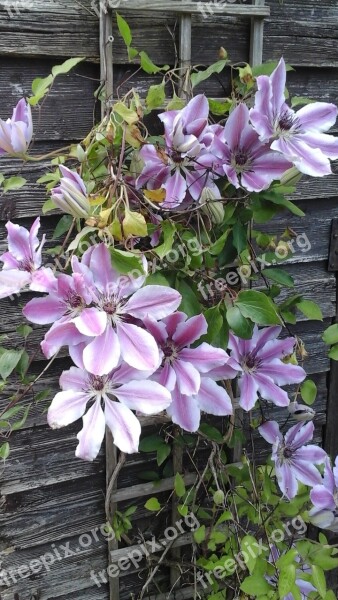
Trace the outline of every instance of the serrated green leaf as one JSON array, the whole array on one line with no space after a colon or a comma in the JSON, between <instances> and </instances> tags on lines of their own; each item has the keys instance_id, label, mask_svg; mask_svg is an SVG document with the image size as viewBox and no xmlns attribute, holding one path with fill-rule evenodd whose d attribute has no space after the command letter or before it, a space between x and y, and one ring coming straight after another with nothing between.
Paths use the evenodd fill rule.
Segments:
<instances>
[{"instance_id":1,"label":"serrated green leaf","mask_svg":"<svg viewBox=\"0 0 338 600\"><path fill-rule=\"evenodd\" d=\"M3 182L3 189L4 193L9 192L7 191L17 190L21 188L26 184L27 180L24 178L20 176L14 176L7 179Z\"/></svg>"},{"instance_id":2,"label":"serrated green leaf","mask_svg":"<svg viewBox=\"0 0 338 600\"><path fill-rule=\"evenodd\" d=\"M161 506L157 498L155 497L153 497L148 500L147 501L144 506L147 510L154 512L158 512L161 508Z\"/></svg>"},{"instance_id":3,"label":"serrated green leaf","mask_svg":"<svg viewBox=\"0 0 338 600\"><path fill-rule=\"evenodd\" d=\"M52 67L52 74L54 78L59 75L66 74L78 64L86 59L84 58L86 57L75 57L67 60L63 63Z\"/></svg>"},{"instance_id":4,"label":"serrated green leaf","mask_svg":"<svg viewBox=\"0 0 338 600\"><path fill-rule=\"evenodd\" d=\"M315 302L308 300L301 300L301 301L297 303L297 307L308 319L315 320L323 320L323 317L322 312L320 308Z\"/></svg>"},{"instance_id":5,"label":"serrated green leaf","mask_svg":"<svg viewBox=\"0 0 338 600\"><path fill-rule=\"evenodd\" d=\"M255 323L262 325L270 325L281 324L281 320L271 299L261 292L250 290L239 291L235 304L239 309L244 317L250 318Z\"/></svg>"},{"instance_id":6,"label":"serrated green leaf","mask_svg":"<svg viewBox=\"0 0 338 600\"><path fill-rule=\"evenodd\" d=\"M120 273L127 275L138 271L140 276L144 275L144 268L141 261L141 258L130 252L124 251L114 248L110 248L111 259L113 267Z\"/></svg>"},{"instance_id":7,"label":"serrated green leaf","mask_svg":"<svg viewBox=\"0 0 338 600\"><path fill-rule=\"evenodd\" d=\"M317 387L314 381L308 379L301 384L300 390L301 396L303 400L306 404L311 405L313 404L316 398L317 392Z\"/></svg>"}]
</instances>

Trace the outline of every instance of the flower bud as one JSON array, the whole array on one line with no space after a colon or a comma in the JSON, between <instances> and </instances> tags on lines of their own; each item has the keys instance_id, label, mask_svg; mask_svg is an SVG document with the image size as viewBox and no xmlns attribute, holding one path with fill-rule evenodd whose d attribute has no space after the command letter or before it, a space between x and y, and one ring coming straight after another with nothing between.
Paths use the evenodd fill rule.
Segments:
<instances>
[{"instance_id":1,"label":"flower bud","mask_svg":"<svg viewBox=\"0 0 338 600\"><path fill-rule=\"evenodd\" d=\"M213 500L216 505L222 505L224 502L225 496L224 492L220 489L217 489L213 496Z\"/></svg>"},{"instance_id":2,"label":"flower bud","mask_svg":"<svg viewBox=\"0 0 338 600\"><path fill-rule=\"evenodd\" d=\"M63 176L60 181L60 185L52 190L52 199L55 205L64 212L71 215L76 218L86 218L90 216L91 209L85 185L81 177L76 173L61 164L60 169Z\"/></svg>"},{"instance_id":3,"label":"flower bud","mask_svg":"<svg viewBox=\"0 0 338 600\"><path fill-rule=\"evenodd\" d=\"M216 197L212 189L205 187L202 191L200 199L201 209L210 219L213 224L219 225L223 223L225 213L224 212L224 208L222 202L216 201Z\"/></svg>"},{"instance_id":4,"label":"flower bud","mask_svg":"<svg viewBox=\"0 0 338 600\"><path fill-rule=\"evenodd\" d=\"M280 180L281 185L288 185L292 186L296 184L301 179L302 175L296 167L292 167L286 171L283 175Z\"/></svg>"}]
</instances>

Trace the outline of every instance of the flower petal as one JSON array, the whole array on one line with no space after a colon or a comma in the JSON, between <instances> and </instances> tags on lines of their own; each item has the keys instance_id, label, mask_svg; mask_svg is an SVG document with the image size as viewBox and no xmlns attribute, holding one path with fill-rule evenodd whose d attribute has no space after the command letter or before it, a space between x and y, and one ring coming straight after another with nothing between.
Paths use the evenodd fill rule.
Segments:
<instances>
[{"instance_id":1,"label":"flower petal","mask_svg":"<svg viewBox=\"0 0 338 600\"><path fill-rule=\"evenodd\" d=\"M18 294L25 286L29 284L31 280L31 276L29 272L12 269L2 270L0 273L0 298L4 298L12 295L13 294Z\"/></svg>"},{"instance_id":2,"label":"flower petal","mask_svg":"<svg viewBox=\"0 0 338 600\"><path fill-rule=\"evenodd\" d=\"M243 373L238 382L239 387L240 391L240 399L239 403L242 408L247 411L251 410L254 406L257 400L258 384L255 377L246 373Z\"/></svg>"},{"instance_id":3,"label":"flower petal","mask_svg":"<svg viewBox=\"0 0 338 600\"><path fill-rule=\"evenodd\" d=\"M293 455L295 459L299 459L305 461L309 461L315 464L323 464L328 457L325 451L321 448L317 446L313 445L306 445L308 446L303 446L295 451Z\"/></svg>"},{"instance_id":4,"label":"flower petal","mask_svg":"<svg viewBox=\"0 0 338 600\"><path fill-rule=\"evenodd\" d=\"M175 332L172 337L173 340L177 345L182 347L187 346L199 339L203 335L207 333L208 326L205 318L202 314L195 316L190 318L185 322L179 323Z\"/></svg>"},{"instance_id":5,"label":"flower petal","mask_svg":"<svg viewBox=\"0 0 338 600\"><path fill-rule=\"evenodd\" d=\"M105 399L105 417L107 425L111 431L114 439L114 444L123 452L131 454L131 453L138 452L139 440L141 432L141 426L139 421L132 411L122 404Z\"/></svg>"},{"instance_id":6,"label":"flower petal","mask_svg":"<svg viewBox=\"0 0 338 600\"><path fill-rule=\"evenodd\" d=\"M306 485L313 487L314 486L321 483L321 476L319 471L314 465L309 462L298 460L292 460L292 467L293 472L297 479Z\"/></svg>"},{"instance_id":7,"label":"flower petal","mask_svg":"<svg viewBox=\"0 0 338 600\"><path fill-rule=\"evenodd\" d=\"M41 343L42 350L46 358L50 358L59 351L62 346L70 346L79 344L87 339L78 331L73 323L64 322L66 323L55 323L45 335L44 339Z\"/></svg>"},{"instance_id":8,"label":"flower petal","mask_svg":"<svg viewBox=\"0 0 338 600\"><path fill-rule=\"evenodd\" d=\"M123 313L128 314L140 319L145 318L148 314L153 318L159 320L167 316L176 310L181 301L181 295L177 291L165 286L157 285L148 285L143 288L136 291L123 308Z\"/></svg>"},{"instance_id":9,"label":"flower petal","mask_svg":"<svg viewBox=\"0 0 338 600\"><path fill-rule=\"evenodd\" d=\"M125 405L130 409L135 410L147 415L157 414L167 408L171 402L171 396L170 392L157 382L153 381L130 381L130 382L122 385L114 390L115 396Z\"/></svg>"},{"instance_id":10,"label":"flower petal","mask_svg":"<svg viewBox=\"0 0 338 600\"><path fill-rule=\"evenodd\" d=\"M53 323L62 317L66 311L66 305L56 296L51 295L41 298L34 298L27 303L22 312L29 321L39 324L46 324Z\"/></svg>"},{"instance_id":11,"label":"flower petal","mask_svg":"<svg viewBox=\"0 0 338 600\"><path fill-rule=\"evenodd\" d=\"M121 354L123 358L128 364L136 369L143 370L153 370L159 366L160 360L158 347L155 340L152 335L138 326L129 323L117 322L117 335L118 335L121 347Z\"/></svg>"},{"instance_id":12,"label":"flower petal","mask_svg":"<svg viewBox=\"0 0 338 600\"><path fill-rule=\"evenodd\" d=\"M184 199L186 195L187 189L187 184L179 169L176 169L173 175L170 176L163 185L166 191L166 196L165 200L162 204L163 207L172 209L179 205Z\"/></svg>"},{"instance_id":13,"label":"flower petal","mask_svg":"<svg viewBox=\"0 0 338 600\"><path fill-rule=\"evenodd\" d=\"M325 510L335 510L336 506L332 492L327 489L322 485L317 485L310 491L310 496L311 502L315 505L316 509Z\"/></svg>"},{"instance_id":14,"label":"flower petal","mask_svg":"<svg viewBox=\"0 0 338 600\"><path fill-rule=\"evenodd\" d=\"M82 392L86 391L88 387L88 374L80 368L76 367L71 367L68 371L63 371L60 377L60 387L64 390L70 390Z\"/></svg>"},{"instance_id":15,"label":"flower petal","mask_svg":"<svg viewBox=\"0 0 338 600\"><path fill-rule=\"evenodd\" d=\"M110 373L118 364L120 358L121 352L119 340L117 335L111 326L107 325L106 329L102 334L98 336L86 346L83 352L83 362L86 370L93 374L100 376Z\"/></svg>"},{"instance_id":16,"label":"flower petal","mask_svg":"<svg viewBox=\"0 0 338 600\"><path fill-rule=\"evenodd\" d=\"M84 414L87 402L90 400L90 395L79 391L74 391L74 389L68 389L68 390L57 393L54 398L48 410L47 417L48 424L54 429L69 425L78 419Z\"/></svg>"},{"instance_id":17,"label":"flower petal","mask_svg":"<svg viewBox=\"0 0 338 600\"><path fill-rule=\"evenodd\" d=\"M83 334L87 336L96 336L100 335L105 331L107 324L107 314L103 311L101 311L94 307L90 308L85 308L78 317L74 318L73 322L78 330Z\"/></svg>"},{"instance_id":18,"label":"flower petal","mask_svg":"<svg viewBox=\"0 0 338 600\"><path fill-rule=\"evenodd\" d=\"M292 499L296 496L298 489L298 484L297 479L294 472L291 467L287 464L284 463L278 467L276 465L276 473L278 481L278 484L282 492L288 499Z\"/></svg>"},{"instance_id":19,"label":"flower petal","mask_svg":"<svg viewBox=\"0 0 338 600\"><path fill-rule=\"evenodd\" d=\"M298 423L289 429L285 435L285 442L288 446L292 446L293 449L299 448L310 441L313 437L314 429L314 425L312 421L305 424Z\"/></svg>"},{"instance_id":20,"label":"flower petal","mask_svg":"<svg viewBox=\"0 0 338 600\"><path fill-rule=\"evenodd\" d=\"M197 393L199 389L201 380L199 372L197 371L191 363L176 359L172 365L176 375L176 386L180 389L181 394L188 395L193 395Z\"/></svg>"},{"instance_id":21,"label":"flower petal","mask_svg":"<svg viewBox=\"0 0 338 600\"><path fill-rule=\"evenodd\" d=\"M209 414L220 416L233 415L233 409L231 400L225 389L208 377L202 377L199 391L196 397L201 410Z\"/></svg>"},{"instance_id":22,"label":"flower petal","mask_svg":"<svg viewBox=\"0 0 338 600\"><path fill-rule=\"evenodd\" d=\"M275 421L268 421L264 423L258 428L258 430L260 434L268 443L273 444L278 440L282 440L284 438L283 437L279 429L279 424Z\"/></svg>"},{"instance_id":23,"label":"flower petal","mask_svg":"<svg viewBox=\"0 0 338 600\"><path fill-rule=\"evenodd\" d=\"M95 402L83 417L83 427L77 436L79 442L75 453L77 457L85 460L92 461L95 459L99 452L101 447L105 432L105 417L102 409L100 400L96 400Z\"/></svg>"},{"instance_id":24,"label":"flower petal","mask_svg":"<svg viewBox=\"0 0 338 600\"><path fill-rule=\"evenodd\" d=\"M335 104L323 102L316 102L303 106L296 114L297 120L303 130L316 131L322 132L328 130L335 124L338 112L337 106Z\"/></svg>"},{"instance_id":25,"label":"flower petal","mask_svg":"<svg viewBox=\"0 0 338 600\"><path fill-rule=\"evenodd\" d=\"M271 401L278 406L288 406L290 402L287 392L281 389L281 388L274 384L272 380L268 377L264 375L259 371L256 371L254 375L255 380L258 385L258 390L262 397L267 400Z\"/></svg>"},{"instance_id":26,"label":"flower petal","mask_svg":"<svg viewBox=\"0 0 338 600\"><path fill-rule=\"evenodd\" d=\"M196 398L192 396L189 397L181 394L177 386L172 393L172 402L167 409L167 413L171 416L173 422L177 424L185 430L191 432L197 431L200 423L200 410Z\"/></svg>"},{"instance_id":27,"label":"flower petal","mask_svg":"<svg viewBox=\"0 0 338 600\"><path fill-rule=\"evenodd\" d=\"M211 370L226 364L230 359L226 352L220 348L216 348L205 342L196 348L183 348L179 354L179 358L187 362L191 362L196 369L202 373L206 373Z\"/></svg>"},{"instance_id":28,"label":"flower petal","mask_svg":"<svg viewBox=\"0 0 338 600\"><path fill-rule=\"evenodd\" d=\"M306 373L302 367L294 365L288 363L284 363L278 359L274 359L266 363L264 361L262 364L256 371L260 373L267 376L273 380L276 384L280 385L284 385L302 382L306 377Z\"/></svg>"}]
</instances>

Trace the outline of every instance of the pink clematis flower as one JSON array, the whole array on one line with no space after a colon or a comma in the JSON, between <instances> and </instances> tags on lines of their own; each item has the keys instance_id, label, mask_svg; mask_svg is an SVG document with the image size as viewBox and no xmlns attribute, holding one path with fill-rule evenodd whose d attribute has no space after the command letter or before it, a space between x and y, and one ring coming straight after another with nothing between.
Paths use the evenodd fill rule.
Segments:
<instances>
[{"instance_id":1,"label":"pink clematis flower","mask_svg":"<svg viewBox=\"0 0 338 600\"><path fill-rule=\"evenodd\" d=\"M208 377L208 372L217 367L226 365L228 369L227 376L234 377L238 373L231 368L232 361L224 350L216 348L205 342L194 348L189 347L207 332L207 323L204 315L198 315L188 319L186 314L182 312L177 312L159 322L149 318L145 321L147 328L155 338L160 348L162 362L160 367L152 377L171 391L172 402L167 411L173 421L187 431L197 431L200 421L200 415L202 411L215 415L223 416L232 414L232 406L230 398L226 391L215 383L213 378ZM221 377L224 378L224 370Z\"/></svg>"},{"instance_id":2,"label":"pink clematis flower","mask_svg":"<svg viewBox=\"0 0 338 600\"><path fill-rule=\"evenodd\" d=\"M237 188L241 186L249 191L258 192L268 188L273 180L279 179L293 164L276 152L271 151L268 144L261 142L257 133L249 123L249 110L246 105L242 103L233 110L220 134L215 137L210 151L219 159L220 165L217 169L215 164L216 171L226 175L229 181Z\"/></svg>"},{"instance_id":3,"label":"pink clematis flower","mask_svg":"<svg viewBox=\"0 0 338 600\"><path fill-rule=\"evenodd\" d=\"M292 353L295 342L294 338L288 338L281 340L276 339L281 331L281 327L277 326L259 329L255 326L252 340L243 340L230 333L229 340L229 348L231 352L231 358L237 363L237 367L240 373L239 381L240 395L240 406L247 411L253 409L258 397L258 393L265 399L273 402L278 406L287 406L290 401L286 392L278 386L302 382L306 376L304 369L299 366L285 363L281 360Z\"/></svg>"},{"instance_id":4,"label":"pink clematis flower","mask_svg":"<svg viewBox=\"0 0 338 600\"><path fill-rule=\"evenodd\" d=\"M309 512L309 516L312 523L318 527L324 528L331 526L337 516L338 502L338 457L336 457L334 469L332 469L329 458L325 462L325 466L323 478L321 484L314 486L310 493L310 497L313 507Z\"/></svg>"},{"instance_id":5,"label":"pink clematis flower","mask_svg":"<svg viewBox=\"0 0 338 600\"><path fill-rule=\"evenodd\" d=\"M204 187L212 187L218 197L219 192L213 181L216 176L209 173L215 158L207 152L214 135L211 127L208 126L209 105L205 95L199 95L194 98L181 111L169 111L158 115L165 127L165 149L160 149L150 144L144 145L139 154L145 164L143 169L136 181L136 187L140 189L146 185L149 190L164 188L166 192L166 197L160 206L164 208L174 208L181 204L186 197L191 197L194 201L199 198Z\"/></svg>"},{"instance_id":6,"label":"pink clematis flower","mask_svg":"<svg viewBox=\"0 0 338 600\"><path fill-rule=\"evenodd\" d=\"M14 108L12 118L7 119L7 121L0 120L0 154L8 154L12 156L24 154L27 150L33 135L33 125L30 105L29 105L23 97L18 103L16 107Z\"/></svg>"},{"instance_id":7,"label":"pink clematis flower","mask_svg":"<svg viewBox=\"0 0 338 600\"><path fill-rule=\"evenodd\" d=\"M83 416L83 427L77 436L79 441L76 451L76 456L90 461L95 459L100 449L107 424L113 435L115 445L122 451L128 453L137 452L141 430L140 422L132 411L136 410L144 415L152 415L158 413L167 408L171 401L170 392L157 382L145 380L149 373L137 371L125 365L120 366L104 376L98 376L86 371L83 364L79 345L76 352L73 347L72 356L77 365L62 373L60 380L62 391L56 394L49 408L47 417L49 425L53 428L58 428L68 425ZM93 401L90 407L86 412L87 404Z\"/></svg>"},{"instance_id":8,"label":"pink clematis flower","mask_svg":"<svg viewBox=\"0 0 338 600\"><path fill-rule=\"evenodd\" d=\"M274 421L268 421L258 428L259 432L266 441L272 445L272 459L275 463L275 470L279 486L282 492L289 500L296 496L298 488L298 481L308 486L314 487L321 482L321 476L319 470L313 465L323 464L327 458L325 451L317 446L313 445L303 446L313 438L314 426L312 422L305 424L299 423L289 429L284 438L280 431L278 423Z\"/></svg>"},{"instance_id":9,"label":"pink clematis flower","mask_svg":"<svg viewBox=\"0 0 338 600\"><path fill-rule=\"evenodd\" d=\"M141 370L149 370L157 368L160 362L159 351L155 340L151 334L143 328L143 320L149 315L156 319L162 319L176 310L181 300L181 295L173 289L163 286L150 285L140 289L146 277L142 275L134 279L121 275L112 267L109 249L102 243L85 252L80 262L76 256L72 260L73 276L61 275L58 279L56 285L47 297L33 299L26 306L23 312L28 320L40 324L55 323L46 335L42 347L46 356L50 358L62 345L68 345L74 329L88 340L83 353L84 367L93 374L102 376L108 373L118 365L121 358L132 367ZM78 337L74 344L80 343Z\"/></svg>"},{"instance_id":10,"label":"pink clematis flower","mask_svg":"<svg viewBox=\"0 0 338 600\"><path fill-rule=\"evenodd\" d=\"M6 225L8 233L8 252L3 253L0 258L4 265L0 275L0 299L18 293L27 286L34 291L40 291L44 292L55 278L51 269L47 268L41 267L42 261L41 252L46 239L44 235L40 244L37 236L40 225L40 219L37 218L29 231L25 228L9 221Z\"/></svg>"},{"instance_id":11,"label":"pink clematis flower","mask_svg":"<svg viewBox=\"0 0 338 600\"><path fill-rule=\"evenodd\" d=\"M333 136L323 133L333 126L337 118L338 110L334 104L319 102L306 105L296 112L286 104L284 92L286 80L286 70L285 63L282 58L270 77L262 75L257 78L257 84L258 90L255 97L255 107L249 111L252 125L258 133L261 141L267 142L272 140L271 149L281 153L284 157L295 165L300 172L313 176L322 176L332 173L329 159L338 159L338 139Z\"/></svg>"},{"instance_id":12,"label":"pink clematis flower","mask_svg":"<svg viewBox=\"0 0 338 600\"><path fill-rule=\"evenodd\" d=\"M52 199L55 205L64 212L71 215L76 218L88 218L91 209L85 185L81 177L75 172L60 164L60 170L62 174L60 185L52 190Z\"/></svg>"}]
</instances>

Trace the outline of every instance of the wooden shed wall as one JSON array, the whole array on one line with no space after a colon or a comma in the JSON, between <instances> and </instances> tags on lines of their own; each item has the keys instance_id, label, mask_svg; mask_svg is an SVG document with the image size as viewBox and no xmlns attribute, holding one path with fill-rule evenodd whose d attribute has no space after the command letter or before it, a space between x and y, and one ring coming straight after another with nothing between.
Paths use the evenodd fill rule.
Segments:
<instances>
[{"instance_id":1,"label":"wooden shed wall","mask_svg":"<svg viewBox=\"0 0 338 600\"><path fill-rule=\"evenodd\" d=\"M24 427L11 436L11 456L1 474L2 499L0 521L2 528L0 547L1 566L7 571L10 586L4 585L0 592L2 600L60 599L65 600L107 600L108 586L97 587L90 578L90 571L105 570L107 565L107 545L102 535L92 532L104 522L105 464L103 451L93 463L82 462L74 457L78 425L53 432L47 427L40 407L31 413ZM40 154L82 138L92 125L97 109L93 94L99 83L99 25L91 0L31 0L10 15L8 11L9 1L0 0L0 114L5 118L22 95L29 95L32 78L49 74L51 66L68 57L86 55L87 61L68 76L60 77L45 104L40 119L36 116L36 140L33 152ZM296 199L307 215L302 219L286 214L274 222L274 230L282 233L288 225L298 233L306 233L312 248L306 253L299 249L290 260L289 270L295 278L299 291L320 303L325 319L324 323L307 322L301 317L294 331L303 338L310 355L304 366L318 384L316 438L321 441L324 432L329 362L320 335L336 313L336 277L326 271L331 220L338 216L338 176L334 175L322 180L304 180L297 191ZM290 74L288 87L291 93L310 96L320 100L338 102L338 8L336 0L267 0L272 12L265 25L264 60L278 59L281 54L297 69ZM196 16L193 25L193 62L205 64L216 61L219 46L226 47L232 61L246 61L249 55L249 24L247 20L216 16L205 19ZM134 34L133 46L147 51L156 63L172 63L174 59L172 40L167 28L175 29L175 18L168 14L150 15L129 13L127 17ZM44 187L35 183L42 171L41 165L29 165L21 172L30 182L21 191L0 198L0 252L5 249L5 223L8 217L28 227L39 212L45 199ZM122 94L134 84L143 92L150 78L136 73L135 67L128 65L125 50L117 34L114 46L115 78L115 95ZM8 337L8 345L21 344L15 328L23 321L20 310L28 294L13 302L7 299L0 301L1 329ZM20 577L18 570L33 559L58 550L62 557L67 544L73 553L31 577ZM142 467L143 456L138 455L129 458L120 478L120 485L138 484L137 473ZM68 361L61 356L36 387L36 392L47 387L58 391L58 376ZM138 579L129 572L121 580L121 600L135 592ZM208 81L207 93L220 97L228 84L227 75ZM18 161L1 159L0 170L6 174L16 174L20 167ZM43 218L43 228L49 238L57 220L55 216ZM79 545L79 535L88 533L94 541L86 549ZM29 345L37 347L42 334L42 328L37 327ZM39 354L34 366L37 373L43 366L43 357ZM145 514L141 503L135 518L140 524ZM0 407L7 405L3 396Z\"/></svg>"}]
</instances>

